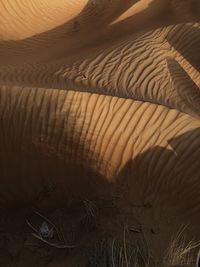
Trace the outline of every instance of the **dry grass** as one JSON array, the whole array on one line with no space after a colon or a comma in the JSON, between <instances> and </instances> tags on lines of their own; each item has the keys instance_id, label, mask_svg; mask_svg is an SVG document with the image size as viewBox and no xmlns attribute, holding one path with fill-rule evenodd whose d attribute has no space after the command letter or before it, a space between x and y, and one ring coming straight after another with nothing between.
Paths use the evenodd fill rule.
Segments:
<instances>
[{"instance_id":1,"label":"dry grass","mask_svg":"<svg viewBox=\"0 0 200 267\"><path fill-rule=\"evenodd\" d=\"M164 263L166 266L175 265L191 265L195 263L195 261L194 250L200 247L200 242L197 242L193 240L187 242L185 237L186 235L185 233L187 226L183 226L185 227L181 227L177 234L173 237L170 243L170 246L168 247L166 255L164 259Z\"/></svg>"},{"instance_id":2,"label":"dry grass","mask_svg":"<svg viewBox=\"0 0 200 267\"><path fill-rule=\"evenodd\" d=\"M194 254L200 245L200 241L198 242L193 240L189 241L187 239L187 230L188 226L182 226L178 232L173 236L166 251L164 259L160 259L153 255L150 244L148 242L143 231L136 231L134 236L130 234L130 227L124 226L121 237L117 238L113 238L109 237L97 243L97 247L91 254L88 267L108 266L113 267L159 267L163 266L168 267L187 267L195 265L196 257ZM98 209L95 203L91 200L85 199L83 202L87 220L94 220L98 213ZM42 237L38 231L27 221L30 228L37 233L32 235L48 245L58 248L72 248L75 247L64 244L58 244L52 243ZM56 227L50 220L36 211L35 214L48 223L57 234L59 240L63 239L59 236L59 231Z\"/></svg>"},{"instance_id":3,"label":"dry grass","mask_svg":"<svg viewBox=\"0 0 200 267\"><path fill-rule=\"evenodd\" d=\"M145 239L142 245L142 246L138 244L133 248L129 243L127 240L128 230L127 228L124 228L123 235L123 242L121 243L117 242L114 238L112 244L112 267L133 267L131 266L138 267L143 267L152 266L152 255L147 243Z\"/></svg>"},{"instance_id":4,"label":"dry grass","mask_svg":"<svg viewBox=\"0 0 200 267\"><path fill-rule=\"evenodd\" d=\"M120 247L118 253L118 255L115 255L112 253L112 267L133 267L131 266L138 267L152 267L156 265L154 263L153 266L150 262L150 258L148 261L148 258L145 264L144 258L142 261L143 255L140 249L137 247L129 254L127 254L127 250L126 252L123 247ZM112 252L115 250L113 248L113 250ZM114 253L116 254L116 252ZM114 244L113 245L114 247Z\"/></svg>"},{"instance_id":5,"label":"dry grass","mask_svg":"<svg viewBox=\"0 0 200 267\"><path fill-rule=\"evenodd\" d=\"M126 235L126 229L124 229L123 244L121 246L117 243L115 239L113 239L112 246L112 267L158 267L163 266L167 267L168 266L172 267L174 266L179 267L194 266L196 259L194 255L194 251L200 246L200 242L196 242L192 240L187 242L185 236L186 236L185 231L188 226L185 226L180 229L176 235L172 238L169 246L166 252L166 255L163 260L152 259L152 254L149 248L149 246L145 256L143 254L147 247L143 248L138 246L130 249L129 245L127 244Z\"/></svg>"}]
</instances>

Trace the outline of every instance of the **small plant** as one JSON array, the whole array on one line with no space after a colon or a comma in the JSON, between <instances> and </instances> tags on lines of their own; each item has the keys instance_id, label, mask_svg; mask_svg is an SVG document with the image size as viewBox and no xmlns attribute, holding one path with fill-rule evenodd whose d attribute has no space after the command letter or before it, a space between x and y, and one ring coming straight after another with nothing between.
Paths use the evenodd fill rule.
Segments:
<instances>
[{"instance_id":1,"label":"small plant","mask_svg":"<svg viewBox=\"0 0 200 267\"><path fill-rule=\"evenodd\" d=\"M172 239L169 247L168 247L166 255L164 259L164 263L166 266L181 265L189 265L194 264L195 260L193 255L194 249L200 247L200 242L196 242L192 240L188 242L189 241L186 241L184 233L187 227L186 225L185 227L181 227L181 228L178 232Z\"/></svg>"}]
</instances>

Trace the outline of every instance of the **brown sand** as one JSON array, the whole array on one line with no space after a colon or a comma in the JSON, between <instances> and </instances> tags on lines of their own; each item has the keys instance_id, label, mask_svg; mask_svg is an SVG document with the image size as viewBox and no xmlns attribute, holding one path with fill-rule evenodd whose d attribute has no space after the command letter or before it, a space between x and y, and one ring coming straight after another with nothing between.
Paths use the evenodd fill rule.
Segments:
<instances>
[{"instance_id":1,"label":"brown sand","mask_svg":"<svg viewBox=\"0 0 200 267\"><path fill-rule=\"evenodd\" d=\"M59 0L50 1L32 0L0 0L0 73L9 70L13 79L7 88L2 77L0 93L0 123L2 130L0 134L0 165L2 170L0 196L0 266L5 267L47 266L51 267L106 266L134 266L137 258L141 267L149 261L149 266L160 266L174 237L177 242L172 254L176 254L193 239L197 242L200 238L199 172L197 163L191 168L192 163L199 157L200 137L200 121L191 116L157 105L107 96L84 93L77 93L51 89L35 89L15 87L16 83L24 79L29 66L37 73L37 68L59 64L72 64L78 59L86 55L90 57L118 42L123 42L123 38L129 36L134 37L153 29L180 22L197 21L200 7L192 0L193 9L183 5L184 12L177 8L176 1L158 0L75 0L71 1ZM56 225L56 229L62 234L65 245L72 245L72 248L56 248L34 237L28 221L38 229L43 223L34 211L38 211ZM196 243L191 243L194 249L190 259L177 258L171 261L174 267L176 263L194 262L197 251ZM176 185L175 178L186 173L192 179ZM166 170L165 166L175 161L177 166L177 173ZM195 71L189 73L199 87L199 72ZM185 152L189 141L190 147L189 153L197 155L192 159ZM132 155L132 141L140 153ZM28 87L35 83L35 74L29 74L31 82ZM164 179L167 185L165 189L159 191ZM156 110L161 114L159 118L154 115ZM95 136L96 143L93 143L91 131ZM189 63L182 60L188 70ZM18 74L13 78L13 68ZM125 121L129 122L129 130L125 125ZM99 119L101 128L95 124ZM144 170L143 165L148 166L148 171ZM79 114L85 114L85 121ZM140 123L134 119L140 117ZM181 230L181 236L175 236ZM157 158L161 163L157 166ZM120 121L118 126L114 121ZM143 121L148 127L144 128ZM106 132L104 126L109 128Z\"/></svg>"}]
</instances>

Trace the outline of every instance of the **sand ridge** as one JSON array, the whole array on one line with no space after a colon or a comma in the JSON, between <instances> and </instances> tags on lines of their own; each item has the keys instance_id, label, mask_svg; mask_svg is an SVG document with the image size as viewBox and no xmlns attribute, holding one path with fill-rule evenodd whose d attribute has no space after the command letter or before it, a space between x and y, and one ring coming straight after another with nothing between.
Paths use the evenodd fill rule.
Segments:
<instances>
[{"instance_id":1,"label":"sand ridge","mask_svg":"<svg viewBox=\"0 0 200 267\"><path fill-rule=\"evenodd\" d=\"M66 267L93 267L98 266L181 267L193 264L199 247L200 231L199 225L200 215L200 171L199 167L200 149L199 93L200 78L199 45L199 19L200 3L195 0L51 0L0 0L0 183L0 266L25 267L29 266ZM51 245L55 240L59 243L59 237L55 234L56 228L62 236L62 242L71 246L61 249ZM45 224L45 229L47 236L42 233ZM38 217L38 212L43 215Z\"/></svg>"}]
</instances>

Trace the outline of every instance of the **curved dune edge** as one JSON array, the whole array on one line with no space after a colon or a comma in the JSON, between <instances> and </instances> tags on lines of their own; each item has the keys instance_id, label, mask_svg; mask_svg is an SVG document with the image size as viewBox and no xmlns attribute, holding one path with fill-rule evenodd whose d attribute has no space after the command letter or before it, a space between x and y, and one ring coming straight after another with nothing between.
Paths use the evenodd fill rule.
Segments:
<instances>
[{"instance_id":1,"label":"curved dune edge","mask_svg":"<svg viewBox=\"0 0 200 267\"><path fill-rule=\"evenodd\" d=\"M163 105L170 108L174 108L198 118L200 114L200 99L199 58L194 55L199 53L200 27L200 23L188 23L184 24L172 25L167 27L163 27L135 35L129 35L110 43L95 45L89 49L84 49L79 52L67 55L63 54L61 59L55 59L48 62L35 62L17 65L0 66L0 84L5 85L32 86L36 87L68 89L86 92L93 92L105 95L121 97L127 99L131 99ZM192 37L189 43L187 36ZM176 40L178 35L181 42Z\"/></svg>"},{"instance_id":2,"label":"curved dune edge","mask_svg":"<svg viewBox=\"0 0 200 267\"><path fill-rule=\"evenodd\" d=\"M96 0L74 0L69 4L65 1L53 1L49 4L47 1L35 0L27 1L29 0L17 1L19 0L8 1L2 0L0 4L2 5L2 28L0 28L0 55L2 64L20 64L24 61L28 62L50 60L54 54L54 59L68 55L79 52L79 50L88 46L92 46L96 43L109 42L120 37L125 34L131 34L149 30L173 24L199 21L198 13L200 6L195 0L190 0L188 5L179 0L165 0L161 1L155 0L112 0L108 1L104 0L100 1ZM19 24L18 31L14 27ZM30 23L25 22L30 18ZM21 39L16 39L21 35Z\"/></svg>"},{"instance_id":3,"label":"curved dune edge","mask_svg":"<svg viewBox=\"0 0 200 267\"><path fill-rule=\"evenodd\" d=\"M79 15L87 4L88 0L74 1L70 1L70 2L62 0L52 1L48 1L34 0L28 1L26 0L18 1L0 1L0 8L2 15L0 21L0 41L7 41L22 40L33 36L45 32L49 31L63 24L68 22Z\"/></svg>"},{"instance_id":4,"label":"curved dune edge","mask_svg":"<svg viewBox=\"0 0 200 267\"><path fill-rule=\"evenodd\" d=\"M195 16L199 9L197 3L194 10L186 5L175 5L181 1L170 1L174 3L176 18L171 13L161 21L153 18L165 10L169 11L169 1L136 1L113 0L91 1L81 0L68 2L63 0L50 2L37 0L2 1L0 7L3 15L0 19L0 165L1 172L0 203L1 216L0 223L0 266L46 266L50 267L105 266L138 265L142 267L148 262L149 266L182 267L194 263L199 245L200 231L199 225L200 217L200 178L199 160L200 153L199 88L200 84L199 75L199 26ZM33 237L29 221L38 229L45 220L51 226L49 219L64 236L65 245L70 246L65 250L57 249ZM169 79L161 94L156 86L149 94L146 90L146 85L153 79L148 75L150 42L156 52L151 59L155 61L153 77L161 79L163 83ZM141 82L135 92L131 91L133 87L130 81L128 89L124 82L132 76L133 58L139 65L138 72L135 72L136 80ZM134 54L132 49L136 38L143 49ZM104 78L114 73L120 76L117 81L114 76L107 84ZM145 53L147 60L144 65L140 65L139 55ZM194 37L189 44L185 37L186 33ZM129 95L119 94L124 85ZM113 60L118 67L113 69L108 69ZM100 88L105 91L99 94L90 93ZM128 77L123 69L130 67ZM132 58L127 58L127 51L131 51ZM38 218L36 210L44 217ZM147 46L143 46L143 41L148 40ZM176 42L176 36L180 37L180 42ZM108 38L104 46L103 37ZM152 42L156 35L158 42ZM175 22L184 22L177 26ZM148 79L144 79L143 75L147 75ZM153 23L148 22L152 17ZM167 29L174 29L172 33Z\"/></svg>"},{"instance_id":5,"label":"curved dune edge","mask_svg":"<svg viewBox=\"0 0 200 267\"><path fill-rule=\"evenodd\" d=\"M81 26L77 28L78 35L82 31L90 30L95 31L95 26L98 25L102 29L105 25L107 20L111 25L129 18L148 9L150 9L150 18L158 14L165 9L170 1L165 0L160 3L153 0L131 0L124 1L120 0L102 1L79 0L77 1L73 0L69 2L62 0L49 1L33 0L29 1L25 0L20 1L14 0L12 1L0 1L0 8L3 16L0 19L0 40L5 41L23 40L23 39L32 37L35 35L49 31L61 25L70 23L71 25L77 18L76 24ZM70 31L66 33L66 38L70 36ZM149 8L153 4L153 9Z\"/></svg>"},{"instance_id":6,"label":"curved dune edge","mask_svg":"<svg viewBox=\"0 0 200 267\"><path fill-rule=\"evenodd\" d=\"M21 88L1 88L1 107L3 111L3 128L7 135L1 133L0 140L1 147L7 147L7 154L2 162L12 161L12 169L6 169L5 178L1 177L1 206L23 204L28 205L28 209L22 210L18 216L20 228L24 224L24 219L32 214L32 210L38 210L57 222L59 215L63 221L69 245L82 240L88 240L88 233L78 230L81 224L90 219L92 225L87 227L92 230L96 219L101 224L90 238L90 245L81 245L81 253L75 248L69 258L65 260L63 264L74 262L86 260L83 251L90 251L91 255L96 252L90 247L96 246L97 238L106 238L105 232L115 238L116 231L123 233L125 227L133 227L133 233L130 237L135 239L134 231L138 232L142 224L146 225L143 230L152 250L156 251L156 257L164 257L162 253L166 250L172 236L178 232L190 222L189 234L186 229L188 241L199 234L199 212L200 207L199 196L199 169L198 161L195 165L192 158L188 158L189 153L199 156L200 131L200 122L192 117L164 107L136 101L108 97L85 93L38 89ZM80 219L76 223L75 237L69 237L70 223L74 225L72 213L78 208L76 212ZM22 240L16 232L17 239L11 239L11 243L23 254L24 249ZM73 142L84 161L84 167L73 164L80 159L71 149ZM169 174L168 168L172 169L174 160L180 172ZM19 125L14 137L7 120L12 121L14 127ZM81 139L72 138L73 131L82 132ZM92 171L84 168L92 163L94 158L96 165ZM113 239L105 240L105 249L112 245ZM38 114L37 106L41 101L46 103ZM92 205L92 213L85 217L88 205ZM104 123L104 127L100 128L95 127L98 120ZM61 133L56 130L57 125L65 125ZM123 142L124 138L128 138L132 133L134 138L128 142ZM64 203L68 205L64 211L57 208ZM11 212L5 220L12 220L15 213ZM32 260L41 260L40 256L36 253ZM49 112L48 121L41 115ZM54 121L53 133L48 126ZM187 172L181 171L181 166L187 166ZM142 245L144 240L139 236L138 244ZM30 232L27 228L28 232L24 233L24 237L29 237ZM163 183L167 183L167 189L162 189ZM114 201L115 207L106 207ZM108 182L105 178L109 176L113 183ZM40 129L46 129L41 137ZM130 127L125 126L125 117ZM125 151L120 159L120 150ZM117 120L121 121L119 125L114 124ZM144 163L147 168L147 172L143 169ZM95 172L101 170L101 176ZM9 253L15 253L13 247ZM44 247L41 253L47 253ZM162 245L157 241L163 239ZM174 178L178 174L176 184ZM188 151L187 143L191 144ZM103 143L100 141L103 133ZM33 239L33 245L38 242ZM3 103L10 103L7 107ZM149 180L148 187L145 181ZM120 246L117 240L116 247ZM30 127L31 122L35 127ZM17 152L18 158L14 157ZM105 126L107 130L105 135Z\"/></svg>"}]
</instances>

